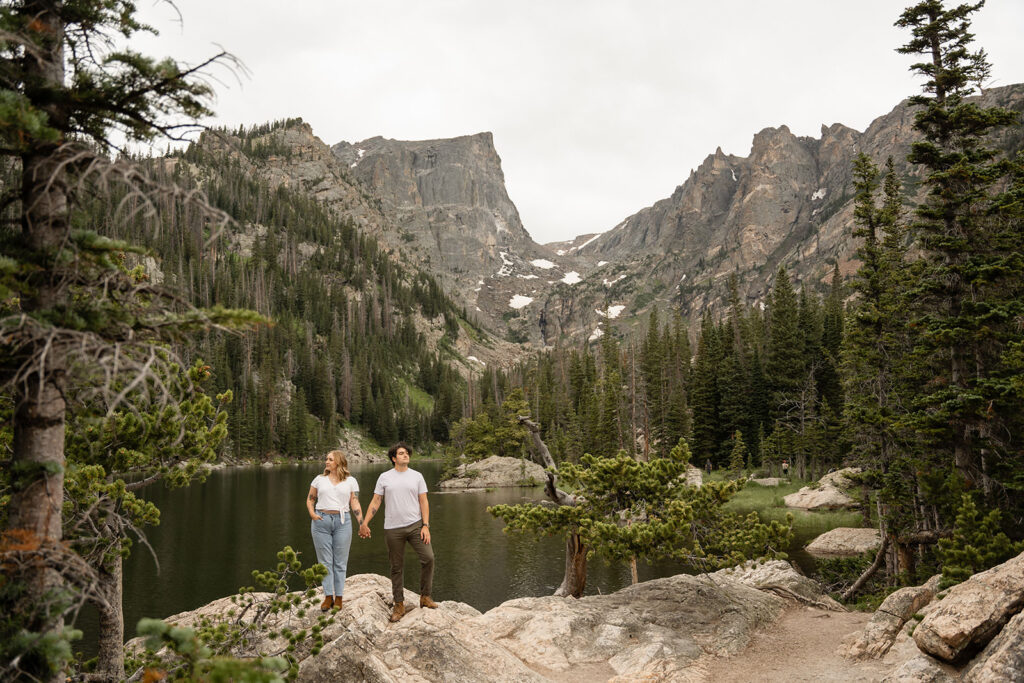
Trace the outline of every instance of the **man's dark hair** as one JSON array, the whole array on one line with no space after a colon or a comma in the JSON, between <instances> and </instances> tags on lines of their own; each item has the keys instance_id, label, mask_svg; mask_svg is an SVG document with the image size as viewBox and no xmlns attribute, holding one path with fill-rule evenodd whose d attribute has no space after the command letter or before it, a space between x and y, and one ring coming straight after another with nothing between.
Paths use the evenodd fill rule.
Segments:
<instances>
[{"instance_id":1,"label":"man's dark hair","mask_svg":"<svg viewBox=\"0 0 1024 683\"><path fill-rule=\"evenodd\" d=\"M411 457L413 451L411 447L404 442L398 442L388 449L388 456L393 465L395 462L396 456L398 448L404 448Z\"/></svg>"}]
</instances>

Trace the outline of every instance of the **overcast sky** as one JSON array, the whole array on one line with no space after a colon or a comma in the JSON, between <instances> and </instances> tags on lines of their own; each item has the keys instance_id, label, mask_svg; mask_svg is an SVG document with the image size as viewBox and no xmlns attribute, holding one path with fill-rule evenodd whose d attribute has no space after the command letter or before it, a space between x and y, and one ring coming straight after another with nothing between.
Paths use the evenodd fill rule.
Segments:
<instances>
[{"instance_id":1,"label":"overcast sky","mask_svg":"<svg viewBox=\"0 0 1024 683\"><path fill-rule=\"evenodd\" d=\"M719 145L728 154L748 156L753 135L764 127L786 125L797 135L820 137L821 124L843 123L861 131L921 85L906 69L912 60L893 51L907 36L892 25L909 0L719 0L514 0L506 3L487 0L176 0L182 21L168 4L141 0L140 16L160 30L159 39L135 39L134 45L151 54L193 63L223 47L244 62L249 74L238 79L220 70L214 124L231 126L301 116L325 143L354 142L378 135L401 140L433 139L491 131L502 162L508 191L532 237L542 243L609 229L627 216L667 196ZM978 43L993 61L993 86L1024 82L1024 0L990 0L973 21Z\"/></svg>"}]
</instances>

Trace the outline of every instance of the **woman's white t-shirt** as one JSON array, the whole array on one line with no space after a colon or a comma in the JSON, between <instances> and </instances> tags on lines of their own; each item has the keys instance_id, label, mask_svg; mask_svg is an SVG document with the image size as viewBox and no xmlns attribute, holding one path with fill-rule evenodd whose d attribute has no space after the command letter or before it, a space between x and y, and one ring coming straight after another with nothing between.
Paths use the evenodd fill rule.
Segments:
<instances>
[{"instance_id":1,"label":"woman's white t-shirt","mask_svg":"<svg viewBox=\"0 0 1024 683\"><path fill-rule=\"evenodd\" d=\"M337 510L343 512L349 511L350 495L359 493L359 487L355 478L351 475L337 484L332 484L329 477L321 474L315 477L310 487L317 490L316 510Z\"/></svg>"}]
</instances>

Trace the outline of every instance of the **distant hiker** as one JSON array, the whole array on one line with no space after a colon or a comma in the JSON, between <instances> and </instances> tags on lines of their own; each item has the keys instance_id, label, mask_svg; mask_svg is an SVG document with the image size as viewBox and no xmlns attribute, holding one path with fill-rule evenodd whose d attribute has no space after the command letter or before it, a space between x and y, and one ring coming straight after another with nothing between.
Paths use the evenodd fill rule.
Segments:
<instances>
[{"instance_id":1,"label":"distant hiker","mask_svg":"<svg viewBox=\"0 0 1024 683\"><path fill-rule=\"evenodd\" d=\"M781 464L782 472L783 476L788 476L789 470L790 464L789 466L788 460L782 460Z\"/></svg>"},{"instance_id":2,"label":"distant hiker","mask_svg":"<svg viewBox=\"0 0 1024 683\"><path fill-rule=\"evenodd\" d=\"M405 444L400 442L389 449L388 455L395 467L379 475L364 521L359 530L359 536L369 538L371 533L368 525L383 501L385 506L384 529L390 564L390 574L392 582L394 605L390 621L397 623L405 613L403 575L405 548L407 541L419 556L421 566L419 607L436 608L437 604L431 598L434 559L429 528L429 509L426 484L422 474L408 467L412 450Z\"/></svg>"},{"instance_id":3,"label":"distant hiker","mask_svg":"<svg viewBox=\"0 0 1024 683\"><path fill-rule=\"evenodd\" d=\"M712 464L710 460L711 459L707 459L705 463L705 470L709 475L712 471Z\"/></svg>"},{"instance_id":4,"label":"distant hiker","mask_svg":"<svg viewBox=\"0 0 1024 683\"><path fill-rule=\"evenodd\" d=\"M323 580L324 600L321 606L322 611L342 607L344 585L353 526L350 516L354 514L357 521L362 523L362 510L357 496L359 489L356 479L349 473L346 455L341 450L333 450L326 455L324 472L312 481L306 503L311 519L311 533L318 562L327 568L327 574Z\"/></svg>"}]
</instances>

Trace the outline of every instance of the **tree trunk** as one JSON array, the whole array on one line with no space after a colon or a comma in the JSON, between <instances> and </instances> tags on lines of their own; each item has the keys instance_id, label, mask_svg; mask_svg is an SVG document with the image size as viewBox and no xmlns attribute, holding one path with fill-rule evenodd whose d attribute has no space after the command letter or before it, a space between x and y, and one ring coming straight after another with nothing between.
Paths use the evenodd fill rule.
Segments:
<instances>
[{"instance_id":1,"label":"tree trunk","mask_svg":"<svg viewBox=\"0 0 1024 683\"><path fill-rule=\"evenodd\" d=\"M635 586L638 582L638 574L637 559L635 555L630 558L631 580L631 584Z\"/></svg>"},{"instance_id":2,"label":"tree trunk","mask_svg":"<svg viewBox=\"0 0 1024 683\"><path fill-rule=\"evenodd\" d=\"M121 555L116 553L111 566L101 568L98 572L98 594L104 598L105 602L97 601L99 634L98 643L99 647L97 668L92 680L98 680L114 682L124 680L125 676L124 665L124 626L122 606L123 598L122 580L123 576L123 561Z\"/></svg>"},{"instance_id":3,"label":"tree trunk","mask_svg":"<svg viewBox=\"0 0 1024 683\"><path fill-rule=\"evenodd\" d=\"M858 592L863 586L877 571L883 563L888 550L890 538L888 533L883 530L882 541L875 558L873 562L848 590L841 595L841 599L845 602Z\"/></svg>"},{"instance_id":4,"label":"tree trunk","mask_svg":"<svg viewBox=\"0 0 1024 683\"><path fill-rule=\"evenodd\" d=\"M579 534L572 533L567 536L566 541L565 571L562 583L552 595L563 597L569 596L577 598L582 597L586 582L586 549L581 540Z\"/></svg>"},{"instance_id":5,"label":"tree trunk","mask_svg":"<svg viewBox=\"0 0 1024 683\"><path fill-rule=\"evenodd\" d=\"M586 550L578 533L570 533L566 539L565 570L562 583L555 592L554 596L564 596L581 597L586 584ZM536 454L546 468L547 479L545 491L550 500L557 505L575 505L576 497L556 488L557 468L549 449L540 437L540 425L524 416L518 416L518 421L530 431Z\"/></svg>"},{"instance_id":6,"label":"tree trunk","mask_svg":"<svg viewBox=\"0 0 1024 683\"><path fill-rule=\"evenodd\" d=\"M27 336L19 350L29 369L15 381L15 410L13 420L12 482L7 529L19 530L43 546L54 547L61 542L64 474L64 426L66 406L63 388L66 361L60 348L52 345L53 338L26 327ZM60 309L67 292L63 277L53 269L68 237L68 190L60 142L31 140L21 156L21 244L41 266L29 273L20 303L22 311L29 316ZM21 59L26 82L31 84L28 95L47 114L48 124L62 131L68 122L61 99L39 94L41 90L64 86L64 26L53 0L27 0L18 14L30 18L35 46ZM63 626L62 579L56 570L40 563L23 569L10 579L25 586L30 613L23 616L28 631L59 633ZM40 671L43 680L59 680L59 675Z\"/></svg>"}]
</instances>

